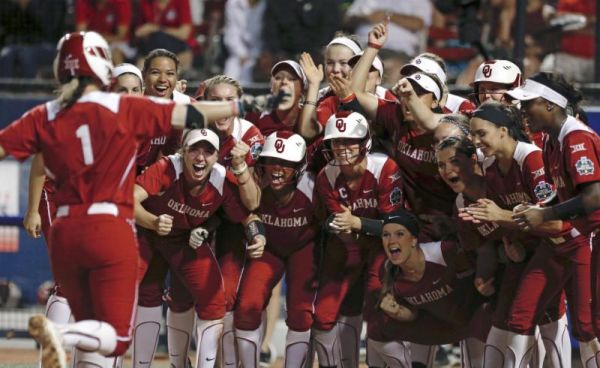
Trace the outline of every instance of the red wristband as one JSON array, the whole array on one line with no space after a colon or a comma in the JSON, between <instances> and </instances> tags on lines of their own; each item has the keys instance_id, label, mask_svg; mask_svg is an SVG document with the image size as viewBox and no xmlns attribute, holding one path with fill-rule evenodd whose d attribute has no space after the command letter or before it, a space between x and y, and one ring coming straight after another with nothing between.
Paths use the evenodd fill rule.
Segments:
<instances>
[{"instance_id":1,"label":"red wristband","mask_svg":"<svg viewBox=\"0 0 600 368\"><path fill-rule=\"evenodd\" d=\"M355 93L351 93L351 94L341 99L340 98L340 103L345 104L350 102L356 98L356 97Z\"/></svg>"},{"instance_id":2,"label":"red wristband","mask_svg":"<svg viewBox=\"0 0 600 368\"><path fill-rule=\"evenodd\" d=\"M378 43L368 42L368 47L374 48L379 50L380 49L381 49L383 45L377 44Z\"/></svg>"}]
</instances>

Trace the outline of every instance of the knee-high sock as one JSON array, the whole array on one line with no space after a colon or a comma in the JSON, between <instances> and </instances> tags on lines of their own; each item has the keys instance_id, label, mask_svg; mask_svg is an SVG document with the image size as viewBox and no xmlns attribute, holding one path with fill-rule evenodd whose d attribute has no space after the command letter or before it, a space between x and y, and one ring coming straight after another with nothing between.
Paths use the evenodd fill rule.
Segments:
<instances>
[{"instance_id":1,"label":"knee-high sock","mask_svg":"<svg viewBox=\"0 0 600 368\"><path fill-rule=\"evenodd\" d=\"M340 344L338 337L337 324L333 329L329 331L314 329L312 330L313 338L320 366L338 366L340 363L340 357L341 353Z\"/></svg>"},{"instance_id":2,"label":"knee-high sock","mask_svg":"<svg viewBox=\"0 0 600 368\"><path fill-rule=\"evenodd\" d=\"M592 340L587 342L579 342L581 359L584 368L596 368L600 367L599 363L600 361L600 344L597 337Z\"/></svg>"},{"instance_id":3,"label":"knee-high sock","mask_svg":"<svg viewBox=\"0 0 600 368\"><path fill-rule=\"evenodd\" d=\"M412 343L410 347L411 349L411 354L412 362L420 363L425 365L427 367L432 367L437 349L437 346L424 345Z\"/></svg>"},{"instance_id":4,"label":"knee-high sock","mask_svg":"<svg viewBox=\"0 0 600 368\"><path fill-rule=\"evenodd\" d=\"M52 294L49 298L46 305L45 314L48 319L53 322L57 324L68 324L72 316L71 310L67 300L65 297L62 297L55 294Z\"/></svg>"},{"instance_id":5,"label":"knee-high sock","mask_svg":"<svg viewBox=\"0 0 600 368\"><path fill-rule=\"evenodd\" d=\"M50 296L46 304L45 311L45 316L51 321L56 324L61 325L69 323L72 319L72 315L70 307L66 298L53 293ZM41 351L40 353L39 368L43 368L41 367L42 362Z\"/></svg>"},{"instance_id":6,"label":"knee-high sock","mask_svg":"<svg viewBox=\"0 0 600 368\"><path fill-rule=\"evenodd\" d=\"M162 306L152 307L147 307L137 306L134 331L132 364L133 368L146 368L151 365L157 346L159 337L162 317Z\"/></svg>"},{"instance_id":7,"label":"knee-high sock","mask_svg":"<svg viewBox=\"0 0 600 368\"><path fill-rule=\"evenodd\" d=\"M367 356L368 361L367 362L369 366L396 368L410 368L412 364L411 351L411 343L400 341L381 342L368 339L367 344L368 353Z\"/></svg>"},{"instance_id":8,"label":"knee-high sock","mask_svg":"<svg viewBox=\"0 0 600 368\"><path fill-rule=\"evenodd\" d=\"M533 335L523 335L511 332L508 332L507 339L507 343L505 367L508 368L512 367L517 368L525 368L529 363L536 348L536 337Z\"/></svg>"},{"instance_id":9,"label":"knee-high sock","mask_svg":"<svg viewBox=\"0 0 600 368\"><path fill-rule=\"evenodd\" d=\"M468 338L464 340L461 340L460 344L461 348L461 356L463 363L463 368L477 368L483 366L484 359L485 343L475 338Z\"/></svg>"},{"instance_id":10,"label":"knee-high sock","mask_svg":"<svg viewBox=\"0 0 600 368\"><path fill-rule=\"evenodd\" d=\"M170 363L170 367L175 368L185 368L186 366L190 345L194 328L195 314L194 307L182 313L178 313L174 312L169 308L167 312L166 324L167 326L167 336L169 356Z\"/></svg>"},{"instance_id":11,"label":"knee-high sock","mask_svg":"<svg viewBox=\"0 0 600 368\"><path fill-rule=\"evenodd\" d=\"M357 368L358 366L360 349L360 340L362 329L363 321L362 314L357 316L340 316L337 323L338 332L342 357L341 356L342 363L345 368Z\"/></svg>"},{"instance_id":12,"label":"knee-high sock","mask_svg":"<svg viewBox=\"0 0 600 368\"><path fill-rule=\"evenodd\" d=\"M226 313L224 319L223 318L224 323L223 332L221 340L221 346L219 354L219 358L222 367L233 368L237 368L238 362L237 353L235 343L234 316L233 310Z\"/></svg>"},{"instance_id":13,"label":"knee-high sock","mask_svg":"<svg viewBox=\"0 0 600 368\"><path fill-rule=\"evenodd\" d=\"M88 352L77 349L74 349L74 355L73 359L74 363L73 368L111 368L120 367L122 362L122 357L106 357L98 353L94 352Z\"/></svg>"},{"instance_id":14,"label":"knee-high sock","mask_svg":"<svg viewBox=\"0 0 600 368\"><path fill-rule=\"evenodd\" d=\"M245 330L235 329L235 335L238 357L238 358L243 368L257 368L259 364L261 331L260 327L254 330Z\"/></svg>"},{"instance_id":15,"label":"knee-high sock","mask_svg":"<svg viewBox=\"0 0 600 368\"><path fill-rule=\"evenodd\" d=\"M197 354L196 363L196 368L213 368L215 364L217 355L219 348L220 339L223 331L223 319L213 320L202 320L198 319L196 330L197 346L196 350Z\"/></svg>"},{"instance_id":16,"label":"knee-high sock","mask_svg":"<svg viewBox=\"0 0 600 368\"><path fill-rule=\"evenodd\" d=\"M566 313L559 320L539 326L541 336L545 350L547 359L550 359L554 367L567 367L571 365L571 343L568 328L568 323Z\"/></svg>"},{"instance_id":17,"label":"knee-high sock","mask_svg":"<svg viewBox=\"0 0 600 368\"><path fill-rule=\"evenodd\" d=\"M286 338L285 357L285 361L284 368L302 368L307 363L310 340L310 330L304 331L293 331L288 329Z\"/></svg>"},{"instance_id":18,"label":"knee-high sock","mask_svg":"<svg viewBox=\"0 0 600 368\"><path fill-rule=\"evenodd\" d=\"M492 326L488 334L485 346L484 355L484 367L489 368L503 368L506 360L506 356L507 342L509 331L503 330L494 326Z\"/></svg>"}]
</instances>

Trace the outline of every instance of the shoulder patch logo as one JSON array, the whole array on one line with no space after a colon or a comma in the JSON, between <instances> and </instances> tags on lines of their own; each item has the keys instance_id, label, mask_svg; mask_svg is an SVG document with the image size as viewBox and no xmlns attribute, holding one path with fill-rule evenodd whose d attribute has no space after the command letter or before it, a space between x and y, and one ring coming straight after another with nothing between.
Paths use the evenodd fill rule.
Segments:
<instances>
[{"instance_id":1,"label":"shoulder patch logo","mask_svg":"<svg viewBox=\"0 0 600 368\"><path fill-rule=\"evenodd\" d=\"M400 204L402 197L402 190L398 187L394 187L391 193L390 194L390 202L392 205L396 205Z\"/></svg>"},{"instance_id":2,"label":"shoulder patch logo","mask_svg":"<svg viewBox=\"0 0 600 368\"><path fill-rule=\"evenodd\" d=\"M593 175L594 173L594 164L587 156L583 156L575 163L575 167L578 174L583 176L588 175Z\"/></svg>"},{"instance_id":3,"label":"shoulder patch logo","mask_svg":"<svg viewBox=\"0 0 600 368\"><path fill-rule=\"evenodd\" d=\"M585 143L581 143L579 144L572 145L570 146L571 150L571 153L577 153L575 152L585 151Z\"/></svg>"},{"instance_id":4,"label":"shoulder patch logo","mask_svg":"<svg viewBox=\"0 0 600 368\"><path fill-rule=\"evenodd\" d=\"M538 183L534 189L534 191L535 195L538 200L539 201L543 201L547 199L552 196L554 192L552 186L547 182L542 180Z\"/></svg>"},{"instance_id":5,"label":"shoulder patch logo","mask_svg":"<svg viewBox=\"0 0 600 368\"><path fill-rule=\"evenodd\" d=\"M260 142L256 142L251 146L250 151L250 152L252 159L256 161L259 157L261 152L262 152L263 146Z\"/></svg>"}]
</instances>

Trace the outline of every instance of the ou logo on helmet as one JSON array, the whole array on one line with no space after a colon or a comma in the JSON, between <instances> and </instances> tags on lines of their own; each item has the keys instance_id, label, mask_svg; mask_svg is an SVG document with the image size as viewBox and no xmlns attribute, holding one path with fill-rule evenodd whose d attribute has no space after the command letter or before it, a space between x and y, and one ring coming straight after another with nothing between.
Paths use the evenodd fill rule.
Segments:
<instances>
[{"instance_id":1,"label":"ou logo on helmet","mask_svg":"<svg viewBox=\"0 0 600 368\"><path fill-rule=\"evenodd\" d=\"M207 136L207 131L205 129L201 129L200 132L203 136Z\"/></svg>"},{"instance_id":2,"label":"ou logo on helmet","mask_svg":"<svg viewBox=\"0 0 600 368\"><path fill-rule=\"evenodd\" d=\"M344 120L342 119L337 119L335 125L336 123L336 128L341 132L345 132L346 130L346 124Z\"/></svg>"},{"instance_id":3,"label":"ou logo on helmet","mask_svg":"<svg viewBox=\"0 0 600 368\"><path fill-rule=\"evenodd\" d=\"M492 69L489 65L485 65L483 68L482 72L483 74L486 78L490 78L490 77L492 73Z\"/></svg>"},{"instance_id":4,"label":"ou logo on helmet","mask_svg":"<svg viewBox=\"0 0 600 368\"><path fill-rule=\"evenodd\" d=\"M277 139L274 144L275 148L278 153L283 153L285 149L285 145L283 140L281 139Z\"/></svg>"}]
</instances>

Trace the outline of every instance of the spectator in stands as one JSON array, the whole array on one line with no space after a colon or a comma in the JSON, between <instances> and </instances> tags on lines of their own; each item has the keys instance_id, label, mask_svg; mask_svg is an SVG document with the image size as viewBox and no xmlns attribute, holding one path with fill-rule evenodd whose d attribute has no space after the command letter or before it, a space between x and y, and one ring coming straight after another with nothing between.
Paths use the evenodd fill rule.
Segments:
<instances>
[{"instance_id":1,"label":"spectator in stands","mask_svg":"<svg viewBox=\"0 0 600 368\"><path fill-rule=\"evenodd\" d=\"M389 40L380 54L387 71L384 82L392 84L399 80L400 76L399 71L400 67L405 64L413 57L423 51L427 34L427 28L431 25L432 5L429 0L407 0L403 1L389 0L355 0L348 10L345 20L346 24L358 24L355 32L360 39L365 40L373 26L384 21L389 15L390 19L389 29L390 35Z\"/></svg>"},{"instance_id":2,"label":"spectator in stands","mask_svg":"<svg viewBox=\"0 0 600 368\"><path fill-rule=\"evenodd\" d=\"M123 63L125 59L132 59L135 55L135 51L129 44L129 34L131 23L132 9L130 0L75 0L76 31L94 31L100 33L110 44L114 64L119 64Z\"/></svg>"},{"instance_id":3,"label":"spectator in stands","mask_svg":"<svg viewBox=\"0 0 600 368\"><path fill-rule=\"evenodd\" d=\"M261 77L270 76L270 71L275 61L286 59L297 59L300 53L306 52L315 57L320 56L320 50L332 37L338 26L338 22L340 18L339 9L340 0L301 0L291 1L267 0L266 10L263 19L263 40L265 48L259 60ZM318 65L320 60L315 60Z\"/></svg>"},{"instance_id":4,"label":"spectator in stands","mask_svg":"<svg viewBox=\"0 0 600 368\"><path fill-rule=\"evenodd\" d=\"M595 43L594 33L596 8L596 1L592 0L559 0L557 4L556 13L553 19L559 24L563 24L563 32L560 49L557 53L548 55L542 63L540 69L544 71L550 71L562 73L567 80L580 82L591 81L594 76L594 65ZM571 22L571 26L566 25Z\"/></svg>"},{"instance_id":5,"label":"spectator in stands","mask_svg":"<svg viewBox=\"0 0 600 368\"><path fill-rule=\"evenodd\" d=\"M63 34L66 10L66 2L62 0L49 1L37 0L6 0L0 2L0 78L12 78L16 77L35 78L42 67L52 65L56 42Z\"/></svg>"},{"instance_id":6,"label":"spectator in stands","mask_svg":"<svg viewBox=\"0 0 600 368\"><path fill-rule=\"evenodd\" d=\"M180 65L183 72L191 68L193 56L190 44L193 38L193 29L190 12L190 5L188 0L140 0L141 20L135 31L135 35L139 47L138 51L138 55L142 57L151 51L158 48L164 48L176 54L180 61Z\"/></svg>"},{"instance_id":7,"label":"spectator in stands","mask_svg":"<svg viewBox=\"0 0 600 368\"><path fill-rule=\"evenodd\" d=\"M266 0L230 0L226 2L225 11L225 23L223 31L224 37L224 42L228 55L225 65L224 74L243 83L252 82L253 78L252 72L257 59L262 49L262 41L261 37L263 16L266 4Z\"/></svg>"}]
</instances>

